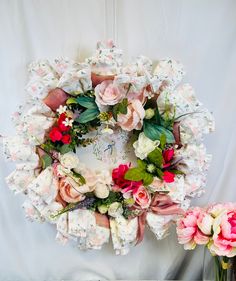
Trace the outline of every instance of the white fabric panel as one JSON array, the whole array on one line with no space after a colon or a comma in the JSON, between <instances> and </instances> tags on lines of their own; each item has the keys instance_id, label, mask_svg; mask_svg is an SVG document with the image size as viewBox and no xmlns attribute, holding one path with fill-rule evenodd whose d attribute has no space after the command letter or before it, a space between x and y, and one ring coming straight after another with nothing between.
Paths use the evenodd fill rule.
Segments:
<instances>
[{"instance_id":1,"label":"white fabric panel","mask_svg":"<svg viewBox=\"0 0 236 281\"><path fill-rule=\"evenodd\" d=\"M187 69L186 81L193 85L200 100L213 111L216 121L216 132L208 136L206 142L209 152L213 154L213 161L210 169L206 195L193 203L201 205L215 201L236 201L235 183L236 151L236 78L236 0L175 0L117 0L117 43L124 51L127 60L140 54L148 56L154 60L167 57L181 60ZM153 235L147 231L144 242L132 250L128 256L115 256L110 244L101 251L81 252L71 244L63 247L54 241L56 231L52 225L31 223L26 220L20 207L23 201L21 196L14 197L3 180L13 169L13 165L5 162L1 157L0 220L0 280L4 281L82 279L176 279L193 280L201 278L203 251L185 252L177 242L174 231L169 237L162 241L156 241ZM105 38L105 0L0 0L0 75L1 79L0 104L0 135L15 134L9 116L26 97L24 89L27 79L26 65L31 61L42 58L53 58L62 56L82 60L94 50L97 41Z\"/></svg>"}]
</instances>

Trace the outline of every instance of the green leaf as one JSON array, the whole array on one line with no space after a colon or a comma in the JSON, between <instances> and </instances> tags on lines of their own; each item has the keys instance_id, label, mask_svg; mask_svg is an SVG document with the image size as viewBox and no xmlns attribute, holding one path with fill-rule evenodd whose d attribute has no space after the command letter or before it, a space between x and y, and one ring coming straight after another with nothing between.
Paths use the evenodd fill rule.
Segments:
<instances>
[{"instance_id":1,"label":"green leaf","mask_svg":"<svg viewBox=\"0 0 236 281\"><path fill-rule=\"evenodd\" d=\"M51 157L47 154L43 155L41 158L42 168L44 169L51 165L53 161Z\"/></svg>"},{"instance_id":2,"label":"green leaf","mask_svg":"<svg viewBox=\"0 0 236 281\"><path fill-rule=\"evenodd\" d=\"M164 174L162 170L158 168L156 168L156 172L158 177L161 179L163 178L163 174Z\"/></svg>"},{"instance_id":3,"label":"green leaf","mask_svg":"<svg viewBox=\"0 0 236 281\"><path fill-rule=\"evenodd\" d=\"M80 115L76 120L77 122L78 120L78 122L83 124L93 120L99 115L99 110L96 108L91 108L84 111L84 112L80 114Z\"/></svg>"},{"instance_id":4,"label":"green leaf","mask_svg":"<svg viewBox=\"0 0 236 281\"><path fill-rule=\"evenodd\" d=\"M85 179L81 174L76 172L73 170L73 172L72 170L73 174L75 177L80 179L80 181L81 185L82 185L86 184L86 180Z\"/></svg>"},{"instance_id":5,"label":"green leaf","mask_svg":"<svg viewBox=\"0 0 236 281\"><path fill-rule=\"evenodd\" d=\"M91 109L97 109L97 104L96 106L95 99L92 97L85 96L81 96L76 99L77 103L86 108Z\"/></svg>"},{"instance_id":6,"label":"green leaf","mask_svg":"<svg viewBox=\"0 0 236 281\"><path fill-rule=\"evenodd\" d=\"M138 168L131 168L126 172L125 177L125 179L135 181L139 181L143 179L143 173L144 173L142 169Z\"/></svg>"},{"instance_id":7,"label":"green leaf","mask_svg":"<svg viewBox=\"0 0 236 281\"><path fill-rule=\"evenodd\" d=\"M73 104L77 104L77 99L75 98L69 98L68 100L67 98L66 104L68 105Z\"/></svg>"},{"instance_id":8,"label":"green leaf","mask_svg":"<svg viewBox=\"0 0 236 281\"><path fill-rule=\"evenodd\" d=\"M144 133L146 136L147 137L154 141L156 140L160 140L162 134L164 134L166 138L166 142L169 143L174 143L175 141L174 137L171 131L161 126L148 122L144 122Z\"/></svg>"},{"instance_id":9,"label":"green leaf","mask_svg":"<svg viewBox=\"0 0 236 281\"><path fill-rule=\"evenodd\" d=\"M155 121L157 125L161 125L161 117L159 112L158 107L156 107L155 112Z\"/></svg>"},{"instance_id":10,"label":"green leaf","mask_svg":"<svg viewBox=\"0 0 236 281\"><path fill-rule=\"evenodd\" d=\"M138 159L137 162L138 168L142 169L140 170L145 170L147 165L145 162L140 159Z\"/></svg>"},{"instance_id":11,"label":"green leaf","mask_svg":"<svg viewBox=\"0 0 236 281\"><path fill-rule=\"evenodd\" d=\"M146 172L144 172L143 175L142 180L143 178L143 185L146 186L150 185L153 181L153 175L150 174Z\"/></svg>"},{"instance_id":12,"label":"green leaf","mask_svg":"<svg viewBox=\"0 0 236 281\"><path fill-rule=\"evenodd\" d=\"M73 147L68 144L66 144L62 145L59 149L60 153L63 154L67 153L73 150Z\"/></svg>"},{"instance_id":13,"label":"green leaf","mask_svg":"<svg viewBox=\"0 0 236 281\"><path fill-rule=\"evenodd\" d=\"M126 98L122 100L122 102L117 104L113 107L112 112L114 118L117 122L117 118L118 114L127 114L128 99Z\"/></svg>"},{"instance_id":14,"label":"green leaf","mask_svg":"<svg viewBox=\"0 0 236 281\"><path fill-rule=\"evenodd\" d=\"M160 138L160 146L162 150L165 148L166 142L166 138L165 134L162 134Z\"/></svg>"},{"instance_id":15,"label":"green leaf","mask_svg":"<svg viewBox=\"0 0 236 281\"><path fill-rule=\"evenodd\" d=\"M176 175L184 175L186 174L182 171L174 169L168 171Z\"/></svg>"},{"instance_id":16,"label":"green leaf","mask_svg":"<svg viewBox=\"0 0 236 281\"><path fill-rule=\"evenodd\" d=\"M75 96L77 96L83 93L84 92L78 91L74 91L70 92L70 95Z\"/></svg>"},{"instance_id":17,"label":"green leaf","mask_svg":"<svg viewBox=\"0 0 236 281\"><path fill-rule=\"evenodd\" d=\"M162 152L159 148L156 148L156 149L149 153L147 157L149 161L158 167L161 167L163 163L163 159Z\"/></svg>"}]
</instances>

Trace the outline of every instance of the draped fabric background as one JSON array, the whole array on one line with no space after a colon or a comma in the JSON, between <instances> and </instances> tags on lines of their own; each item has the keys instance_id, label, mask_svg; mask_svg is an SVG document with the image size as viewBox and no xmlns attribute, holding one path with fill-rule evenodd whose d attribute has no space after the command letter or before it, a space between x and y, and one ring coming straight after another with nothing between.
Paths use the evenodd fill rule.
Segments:
<instances>
[{"instance_id":1,"label":"draped fabric background","mask_svg":"<svg viewBox=\"0 0 236 281\"><path fill-rule=\"evenodd\" d=\"M160 58L169 57L181 60L188 71L184 81L193 85L199 98L214 114L216 121L216 132L206 138L206 143L209 152L213 154L213 161L210 169L206 193L201 199L196 200L192 203L202 205L215 201L236 201L236 124L236 0L230 0L171 0L118 0L116 15L116 36L118 46L123 49L127 60L142 53L154 60ZM81 252L70 244L64 247L54 242L55 230L52 225L31 223L26 220L20 207L23 201L23 196L14 196L7 188L4 179L13 169L13 165L5 162L1 157L0 211L0 280L65 280L98 279L177 279L192 280L201 279L203 249L192 252L186 252L177 243L174 229L169 237L159 242L147 230L144 242L135 248L126 256L115 256L110 244L101 251ZM44 58L51 59L62 56L80 60L91 54L97 41L105 39L112 23L107 19L113 14L110 10L105 18L106 0L0 0L0 118L0 133L4 135L15 134L9 116L25 98L24 86L27 80L26 65L33 60Z\"/></svg>"}]
</instances>

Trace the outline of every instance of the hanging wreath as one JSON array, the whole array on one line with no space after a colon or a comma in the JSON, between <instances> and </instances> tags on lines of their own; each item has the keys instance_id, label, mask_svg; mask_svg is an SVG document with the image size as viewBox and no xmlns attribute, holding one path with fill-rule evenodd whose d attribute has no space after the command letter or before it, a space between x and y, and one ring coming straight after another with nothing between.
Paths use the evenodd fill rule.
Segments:
<instances>
[{"instance_id":1,"label":"hanging wreath","mask_svg":"<svg viewBox=\"0 0 236 281\"><path fill-rule=\"evenodd\" d=\"M170 224L189 207L191 198L203 194L210 157L202 143L202 136L214 130L214 124L212 116L195 97L192 87L188 84L178 85L184 75L183 66L178 62L170 59L158 61L155 68L148 57L140 56L131 64L124 65L122 61L122 52L110 42L105 45L98 43L96 54L82 63L72 62L68 60L60 59L53 62L43 61L32 63L29 68L30 79L26 89L29 94L27 102L13 117L17 133L15 137L5 137L3 141L6 155L13 161L18 161L16 170L9 175L6 180L10 188L16 192L24 192L27 198L23 205L27 216L32 220L45 221L55 224L57 231L56 239L64 244L69 239L77 240L81 249L98 249L112 237L113 245L117 254L127 254L130 247L142 241L146 224L159 240L167 235ZM109 163L108 168L92 169L92 155L102 164ZM86 157L91 162L91 166L84 164L80 157L89 146L92 154Z\"/></svg>"}]
</instances>

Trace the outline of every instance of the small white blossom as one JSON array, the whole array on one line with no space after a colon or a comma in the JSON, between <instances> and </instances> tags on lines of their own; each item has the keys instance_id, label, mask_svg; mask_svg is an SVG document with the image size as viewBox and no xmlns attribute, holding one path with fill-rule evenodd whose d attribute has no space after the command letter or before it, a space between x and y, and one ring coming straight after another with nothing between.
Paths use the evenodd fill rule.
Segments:
<instances>
[{"instance_id":1,"label":"small white blossom","mask_svg":"<svg viewBox=\"0 0 236 281\"><path fill-rule=\"evenodd\" d=\"M60 105L58 109L56 111L60 114L65 113L67 109L67 106L64 106Z\"/></svg>"},{"instance_id":2,"label":"small white blossom","mask_svg":"<svg viewBox=\"0 0 236 281\"><path fill-rule=\"evenodd\" d=\"M65 121L61 122L66 126L72 127L73 121L73 119L66 118Z\"/></svg>"},{"instance_id":3,"label":"small white blossom","mask_svg":"<svg viewBox=\"0 0 236 281\"><path fill-rule=\"evenodd\" d=\"M102 132L100 133L105 134L109 134L109 135L113 134L113 130L111 128L107 127L106 127L100 131Z\"/></svg>"},{"instance_id":4,"label":"small white blossom","mask_svg":"<svg viewBox=\"0 0 236 281\"><path fill-rule=\"evenodd\" d=\"M123 209L121 203L118 202L114 202L109 206L108 211L109 216L116 217L117 217L123 214Z\"/></svg>"}]
</instances>

